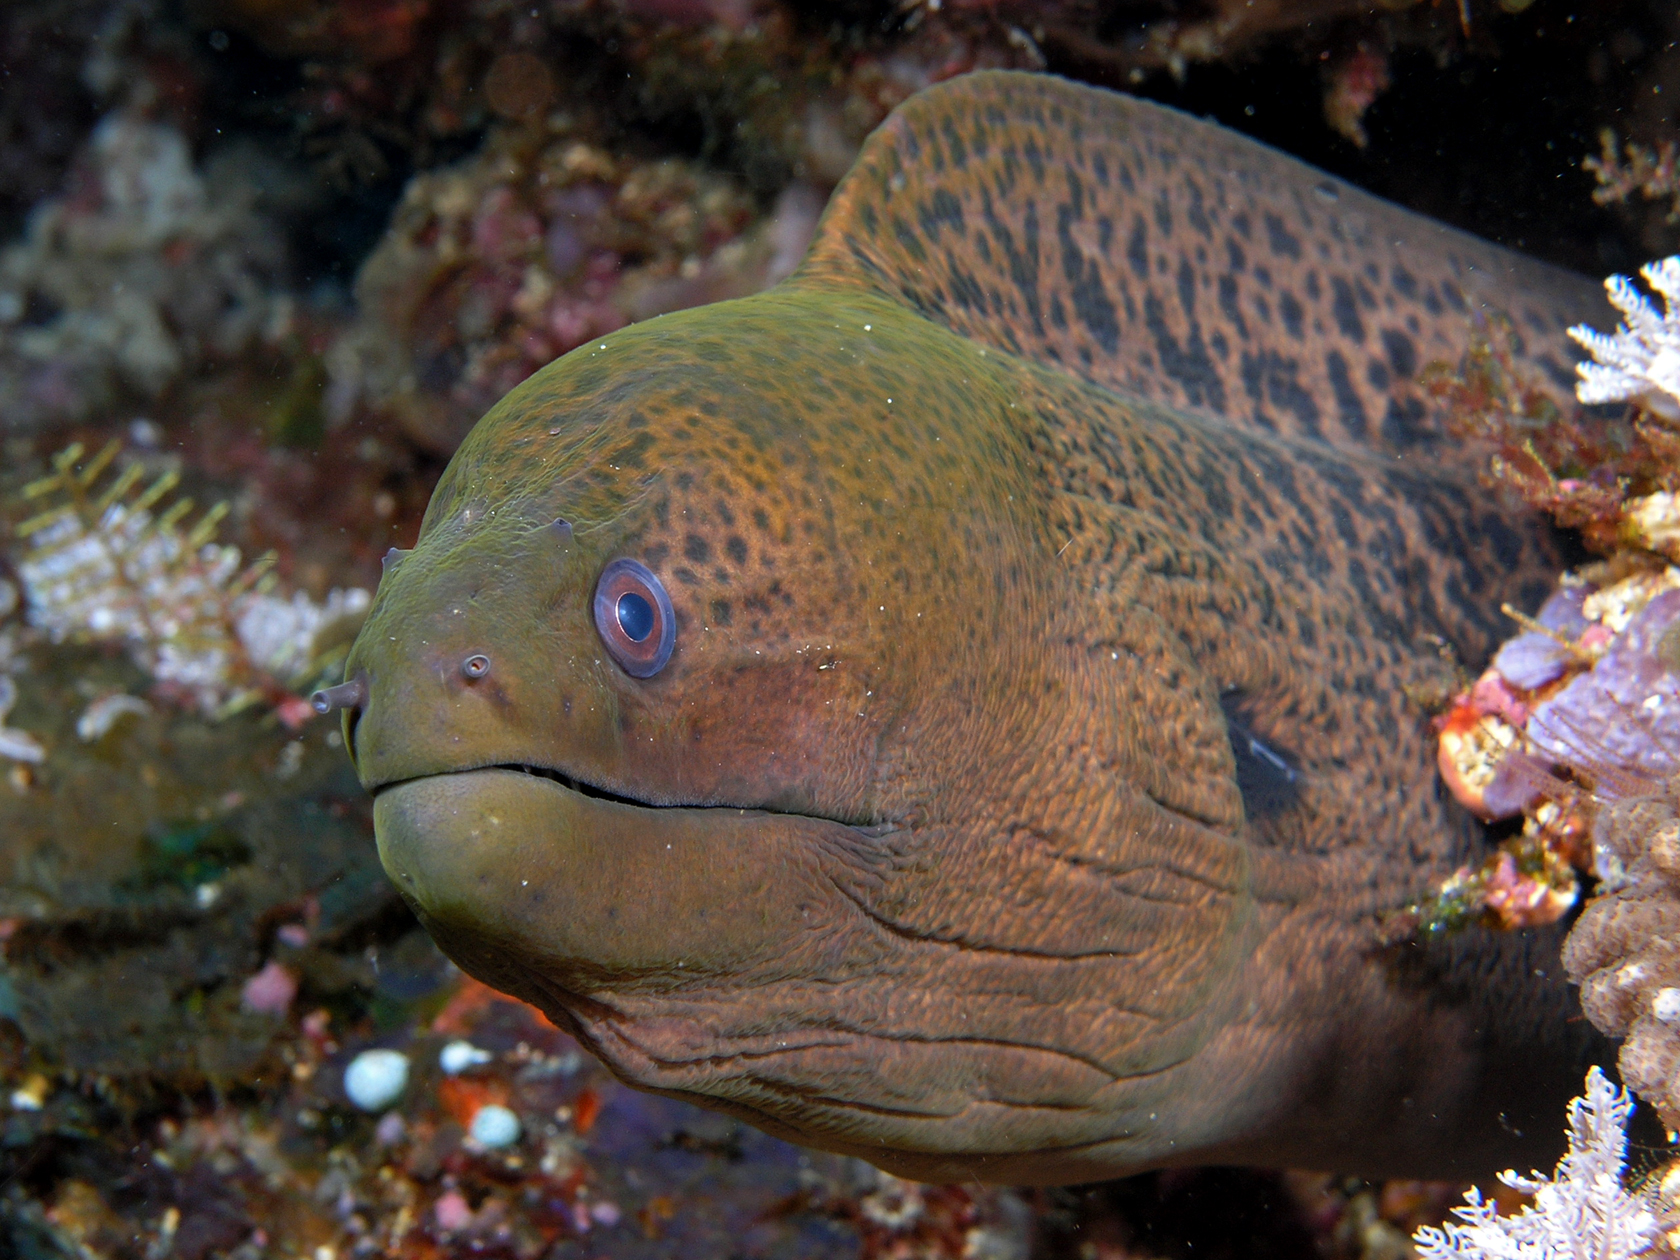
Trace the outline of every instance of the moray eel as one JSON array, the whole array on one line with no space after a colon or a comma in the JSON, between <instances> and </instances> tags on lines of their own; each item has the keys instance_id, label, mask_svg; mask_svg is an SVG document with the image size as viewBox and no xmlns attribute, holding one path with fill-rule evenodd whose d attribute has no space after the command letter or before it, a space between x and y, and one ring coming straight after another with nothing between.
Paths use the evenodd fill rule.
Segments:
<instances>
[{"instance_id":1,"label":"moray eel","mask_svg":"<svg viewBox=\"0 0 1680 1260\"><path fill-rule=\"evenodd\" d=\"M1414 216L1237 135L1158 106L1042 76L985 72L927 90L901 106L867 142L794 276L764 294L647 321L575 350L514 389L479 422L442 476L413 551L392 555L337 699L388 873L445 952L476 977L537 1005L631 1085L723 1110L766 1130L920 1179L1069 1183L1194 1162L1317 1167L1375 1175L1455 1176L1535 1161L1557 1143L1557 1112L1603 1045L1574 1013L1552 933L1465 933L1439 941L1396 941L1393 916L1486 844L1436 782L1427 716L1403 694L1445 650L1479 663L1499 636L1501 602L1534 605L1556 563L1544 531L1478 491L1469 462L1434 437L1409 385L1423 363L1460 354L1476 312L1498 308L1522 334L1524 366L1567 381L1566 324L1604 313L1596 286Z\"/></svg>"}]
</instances>

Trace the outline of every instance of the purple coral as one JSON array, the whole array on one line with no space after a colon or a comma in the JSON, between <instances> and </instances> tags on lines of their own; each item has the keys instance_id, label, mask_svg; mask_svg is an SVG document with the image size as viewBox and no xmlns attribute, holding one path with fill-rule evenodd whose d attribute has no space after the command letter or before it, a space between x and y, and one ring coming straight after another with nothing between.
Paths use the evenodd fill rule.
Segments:
<instances>
[{"instance_id":1,"label":"purple coral","mask_svg":"<svg viewBox=\"0 0 1680 1260\"><path fill-rule=\"evenodd\" d=\"M1533 747L1563 763L1609 764L1624 773L1655 781L1680 772L1680 682L1659 657L1659 647L1670 628L1680 623L1680 589L1670 589L1655 596L1610 644L1594 668L1571 680L1561 691L1537 707L1527 727Z\"/></svg>"}]
</instances>

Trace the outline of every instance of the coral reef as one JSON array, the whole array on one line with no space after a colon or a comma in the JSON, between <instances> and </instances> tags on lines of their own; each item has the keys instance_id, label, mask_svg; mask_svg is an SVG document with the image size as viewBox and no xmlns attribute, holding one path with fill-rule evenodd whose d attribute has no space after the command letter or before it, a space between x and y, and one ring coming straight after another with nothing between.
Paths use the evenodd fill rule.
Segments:
<instances>
[{"instance_id":1,"label":"coral reef","mask_svg":"<svg viewBox=\"0 0 1680 1260\"><path fill-rule=\"evenodd\" d=\"M365 264L355 286L361 318L329 351L329 411L344 418L357 403L395 412L412 438L433 449L450 451L478 416L507 390L548 361L597 335L665 311L752 292L793 269L814 229L822 198L801 185L784 192L773 215L749 233L759 213L738 184L679 160L626 163L585 140L564 116L530 126L497 128L479 154L458 166L419 176L409 186L384 240Z\"/></svg>"},{"instance_id":2,"label":"coral reef","mask_svg":"<svg viewBox=\"0 0 1680 1260\"><path fill-rule=\"evenodd\" d=\"M1441 723L1440 755L1443 778L1460 801L1487 820L1523 816L1523 829L1477 869L1460 871L1418 915L1423 925L1439 929L1474 917L1503 927L1556 920L1579 900L1578 870L1592 880L1592 896L1567 938L1563 960L1594 1026L1624 1041L1618 1057L1623 1080L1674 1129L1680 1129L1680 964L1674 941L1680 918L1680 820L1675 809L1680 773L1680 567L1680 502L1674 491L1680 476L1680 385L1673 314L1680 283L1680 257L1641 270L1666 307L1657 311L1624 276L1606 285L1627 321L1613 334L1571 330L1596 360L1579 364L1576 408L1512 372L1503 328L1480 336L1456 372L1436 372L1431 388L1447 405L1448 428L1492 448L1488 481L1569 525L1608 557L1562 577L1558 590L1533 617L1508 608L1524 631L1503 645L1484 674L1456 697ZM1620 414L1584 409L1603 403L1627 404Z\"/></svg>"},{"instance_id":3,"label":"coral reef","mask_svg":"<svg viewBox=\"0 0 1680 1260\"><path fill-rule=\"evenodd\" d=\"M275 291L284 263L279 234L252 211L246 187L232 175L217 187L194 165L185 136L169 125L119 111L95 127L65 195L35 208L24 239L0 252L0 410L8 427L34 427L55 419L82 419L124 397L154 398L185 371L209 359L237 354L260 340L283 335L291 303Z\"/></svg>"},{"instance_id":4,"label":"coral reef","mask_svg":"<svg viewBox=\"0 0 1680 1260\"><path fill-rule=\"evenodd\" d=\"M1569 1149L1551 1177L1503 1172L1499 1180L1535 1200L1516 1215L1504 1215L1474 1187L1467 1193L1465 1205L1454 1210L1464 1223L1449 1223L1441 1228L1421 1226L1415 1234L1420 1260L1544 1260L1591 1256L1598 1260L1629 1260L1647 1253L1658 1235L1658 1219L1643 1200L1624 1188L1628 1121L1634 1103L1595 1067L1588 1073L1585 1095L1572 1101L1568 1110Z\"/></svg>"},{"instance_id":5,"label":"coral reef","mask_svg":"<svg viewBox=\"0 0 1680 1260\"><path fill-rule=\"evenodd\" d=\"M1646 750L1680 736L1652 668L1651 619L1667 617L1680 572L1671 567L1673 487L1680 481L1680 436L1658 408L1588 412L1579 404L1598 401L1605 388L1644 402L1659 392L1646 370L1659 355L1665 324L1624 285L1611 287L1638 315L1615 338L1577 328L1577 338L1623 366L1580 365L1582 399L1573 404L1514 368L1512 327L1497 315L1473 327L1468 352L1456 368L1434 365L1424 373L1425 388L1440 406L1444 430L1484 455L1486 482L1521 506L1546 512L1611 559L1564 576L1555 595L1533 615L1506 608L1525 631L1504 645L1484 673L1457 693L1438 720L1440 769L1447 786L1461 803L1485 820L1524 816L1523 830L1477 867L1461 869L1415 917L1428 930L1476 919L1504 928L1556 921L1579 901L1578 871L1593 870L1592 789L1612 762L1624 773L1641 773ZM1602 740L1625 728L1612 754L1582 757L1581 739ZM1631 725L1619 715L1630 704L1640 720Z\"/></svg>"}]
</instances>

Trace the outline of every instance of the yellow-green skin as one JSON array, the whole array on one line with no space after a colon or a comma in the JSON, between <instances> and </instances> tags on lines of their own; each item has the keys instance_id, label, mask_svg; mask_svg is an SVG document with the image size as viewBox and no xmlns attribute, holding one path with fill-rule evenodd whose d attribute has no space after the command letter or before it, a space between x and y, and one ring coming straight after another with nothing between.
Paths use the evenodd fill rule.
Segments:
<instances>
[{"instance_id":1,"label":"yellow-green skin","mask_svg":"<svg viewBox=\"0 0 1680 1260\"><path fill-rule=\"evenodd\" d=\"M345 725L388 872L443 948L468 971L543 1008L630 1083L729 1111L773 1132L928 1180L1083 1181L1172 1164L1240 1162L1439 1177L1540 1160L1597 1041L1572 1011L1546 932L1391 945L1384 918L1476 854L1479 831L1436 785L1426 717L1401 692L1449 643L1474 662L1496 641L1500 602L1533 600L1551 563L1538 528L1504 514L1402 414L1379 423L1397 380L1468 326L1447 296L1487 292L1529 323L1533 361L1561 355L1561 324L1594 310L1589 286L1418 220L1239 139L1157 108L1036 76L982 75L916 97L870 141L799 275L764 295L652 320L576 350L511 392L469 435L440 483L415 549L390 568L346 670L370 688ZM596 578L618 556L642 560L668 588L679 626L671 663L643 682L614 665L591 619ZM1298 294L1295 319L1259 319L1263 294ZM1134 204L1153 239L1127 249ZM1256 737L1294 768L1242 754ZM1389 329L1412 341L1411 364L1398 363ZM1334 215L1305 194L1334 190Z\"/></svg>"}]
</instances>

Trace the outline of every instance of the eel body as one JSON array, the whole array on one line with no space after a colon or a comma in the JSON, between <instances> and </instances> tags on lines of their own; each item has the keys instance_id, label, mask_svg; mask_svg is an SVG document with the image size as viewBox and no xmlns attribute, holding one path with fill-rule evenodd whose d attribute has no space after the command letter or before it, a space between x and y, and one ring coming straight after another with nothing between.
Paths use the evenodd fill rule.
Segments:
<instances>
[{"instance_id":1,"label":"eel body","mask_svg":"<svg viewBox=\"0 0 1680 1260\"><path fill-rule=\"evenodd\" d=\"M728 1111L768 1130L924 1179L1079 1182L1167 1165L1224 1162L1444 1177L1539 1162L1557 1141L1555 1115L1602 1046L1574 1011L1550 932L1393 941L1392 916L1478 852L1479 829L1437 786L1426 717L1403 693L1448 648L1475 665L1498 639L1501 603L1536 604L1555 565L1544 531L1479 492L1468 460L1432 436L1410 387L1421 364L1459 356L1478 311L1512 318L1529 368L1567 380L1566 325L1603 313L1596 286L1424 220L1233 134L1153 105L1039 76L983 73L931 89L902 106L867 143L797 274L763 295L648 321L576 350L509 393L468 436L438 487L414 551L393 558L346 672L360 681L345 726L388 872L443 948L468 971L543 1008L629 1083Z\"/></svg>"}]
</instances>

